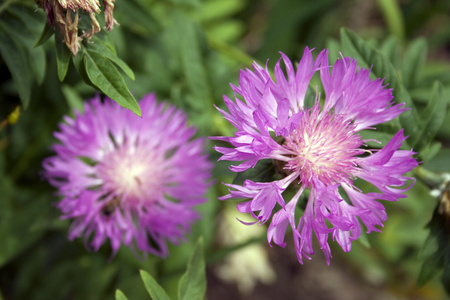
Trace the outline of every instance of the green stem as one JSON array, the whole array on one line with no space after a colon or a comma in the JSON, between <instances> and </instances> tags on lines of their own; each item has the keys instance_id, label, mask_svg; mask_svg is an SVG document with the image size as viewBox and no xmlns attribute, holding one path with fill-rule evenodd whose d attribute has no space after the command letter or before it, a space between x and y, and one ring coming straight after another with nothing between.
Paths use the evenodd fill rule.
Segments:
<instances>
[{"instance_id":1,"label":"green stem","mask_svg":"<svg viewBox=\"0 0 450 300\"><path fill-rule=\"evenodd\" d=\"M400 43L404 43L405 38L405 34L404 23L401 11L397 0L377 0L378 5L381 10L382 14L383 14L390 32L398 38Z\"/></svg>"}]
</instances>

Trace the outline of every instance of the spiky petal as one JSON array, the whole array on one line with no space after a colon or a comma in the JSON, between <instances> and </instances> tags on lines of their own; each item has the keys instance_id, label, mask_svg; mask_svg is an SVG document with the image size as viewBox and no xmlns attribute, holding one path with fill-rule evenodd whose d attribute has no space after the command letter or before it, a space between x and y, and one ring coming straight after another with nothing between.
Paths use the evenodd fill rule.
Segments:
<instances>
[{"instance_id":1,"label":"spiky petal","mask_svg":"<svg viewBox=\"0 0 450 300\"><path fill-rule=\"evenodd\" d=\"M231 86L236 95L234 101L224 96L228 111L218 109L237 130L233 137L212 137L214 139L230 143L232 147L214 147L217 151L223 154L219 160L237 161L241 164L231 166L232 171L241 172L254 167L262 160L271 160L283 178L272 182L257 182L246 180L243 186L230 184L230 193L220 199L247 198L246 202L238 205L238 211L249 213L261 223L271 220L267 234L269 242L285 247L284 237L288 226L292 228L297 256L300 263L314 253L311 236L315 235L329 264L331 255L328 239L330 235L346 252L351 250L351 242L359 237L361 229L360 220L367 227L367 232L378 231L387 217L383 205L376 200L394 201L406 197L403 193L414 184L414 179L403 175L417 166L417 161L412 156L415 152L399 150L405 138L402 129L393 136L392 140L380 150L368 149L360 135L360 130L373 129L375 125L392 120L406 110L403 103L394 104L392 91L385 86L382 79L370 80L369 71L358 67L356 61L348 57L339 58L333 65L329 65L327 49L322 51L313 60L312 51L306 48L296 70L287 56L281 53L282 58L276 63L274 72L275 80L271 78L268 68L254 63L253 70L240 71L239 86ZM307 97L315 96L308 89L312 76L319 72L325 96L323 103L317 87L314 103L308 107L306 103ZM378 188L379 192L365 194L353 185L355 178L363 179ZM294 213L305 190L310 190L304 213L299 219ZM296 188L298 192L290 199L286 199L285 192L289 186ZM284 62L286 74L282 71L280 62ZM277 203L282 208L273 213Z\"/></svg>"}]
</instances>

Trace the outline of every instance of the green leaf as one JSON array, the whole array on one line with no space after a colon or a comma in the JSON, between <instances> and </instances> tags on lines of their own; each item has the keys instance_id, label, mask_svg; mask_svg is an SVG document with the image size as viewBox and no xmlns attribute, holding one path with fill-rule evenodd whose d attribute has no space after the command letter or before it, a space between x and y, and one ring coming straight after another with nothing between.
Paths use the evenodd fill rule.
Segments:
<instances>
[{"instance_id":1,"label":"green leaf","mask_svg":"<svg viewBox=\"0 0 450 300\"><path fill-rule=\"evenodd\" d=\"M431 98L426 108L421 114L421 119L419 125L419 131L415 134L414 139L418 151L419 150L429 145L442 125L444 120L447 113L447 105L445 97L445 92L444 88L440 82L435 82L433 89L433 93Z\"/></svg>"},{"instance_id":2,"label":"green leaf","mask_svg":"<svg viewBox=\"0 0 450 300\"><path fill-rule=\"evenodd\" d=\"M197 242L197 243L191 258L188 263L186 271L180 280L178 288L178 300L203 300L206 290L206 281L205 264L203 250L203 239L201 236Z\"/></svg>"},{"instance_id":3,"label":"green leaf","mask_svg":"<svg viewBox=\"0 0 450 300\"><path fill-rule=\"evenodd\" d=\"M419 38L414 41L408 48L405 55L402 65L402 78L404 86L408 88L416 87L420 80L420 76L422 72L423 67L425 64L427 52L427 44L424 38Z\"/></svg>"},{"instance_id":4,"label":"green leaf","mask_svg":"<svg viewBox=\"0 0 450 300\"><path fill-rule=\"evenodd\" d=\"M23 45L19 42L7 32L5 26L0 21L0 53L10 72L13 80L14 85L25 108L28 106L30 98L31 86L31 78L30 69L28 63L28 57Z\"/></svg>"},{"instance_id":5,"label":"green leaf","mask_svg":"<svg viewBox=\"0 0 450 300\"><path fill-rule=\"evenodd\" d=\"M144 283L146 289L153 300L170 300L169 296L167 294L164 290L156 281L152 276L145 271L141 270L140 273L142 279Z\"/></svg>"},{"instance_id":6,"label":"green leaf","mask_svg":"<svg viewBox=\"0 0 450 300\"><path fill-rule=\"evenodd\" d=\"M399 63L398 42L398 38L394 36L390 36L382 43L379 49L390 61L393 65L395 67L397 67Z\"/></svg>"},{"instance_id":7,"label":"green leaf","mask_svg":"<svg viewBox=\"0 0 450 300\"><path fill-rule=\"evenodd\" d=\"M199 37L196 33L196 27L183 13L179 12L176 15L176 29L178 33L179 53L181 57L182 69L189 91L188 100L191 106L196 109L206 113L205 106L211 99L211 94L210 87L208 83L208 77L202 55L200 45Z\"/></svg>"},{"instance_id":8,"label":"green leaf","mask_svg":"<svg viewBox=\"0 0 450 300\"><path fill-rule=\"evenodd\" d=\"M423 264L418 277L418 285L421 286L433 278L439 272L444 268L450 267L448 262L450 250L450 234L447 229L447 221L445 215L441 213L438 205L434 212L431 220L427 226L430 230L430 233L423 246L420 252L420 258L427 257ZM444 280L448 279L443 278Z\"/></svg>"},{"instance_id":9,"label":"green leaf","mask_svg":"<svg viewBox=\"0 0 450 300\"><path fill-rule=\"evenodd\" d=\"M35 44L34 48L42 45L53 35L55 31L53 27L51 26L46 22L44 27L39 38Z\"/></svg>"},{"instance_id":10,"label":"green leaf","mask_svg":"<svg viewBox=\"0 0 450 300\"><path fill-rule=\"evenodd\" d=\"M430 160L438 154L442 147L442 143L438 141L436 142L431 142L430 144L426 144L423 148L420 149L420 155L424 162Z\"/></svg>"},{"instance_id":11,"label":"green leaf","mask_svg":"<svg viewBox=\"0 0 450 300\"><path fill-rule=\"evenodd\" d=\"M71 52L66 45L63 40L61 34L58 29L57 31L56 29L55 36L55 46L56 50L57 68L58 77L60 81L63 81L66 76L68 71L70 58L72 57L72 53Z\"/></svg>"},{"instance_id":12,"label":"green leaf","mask_svg":"<svg viewBox=\"0 0 450 300\"><path fill-rule=\"evenodd\" d=\"M118 289L117 289L115 293L115 300L128 300L128 299L123 293L123 292Z\"/></svg>"},{"instance_id":13,"label":"green leaf","mask_svg":"<svg viewBox=\"0 0 450 300\"><path fill-rule=\"evenodd\" d=\"M396 0L376 0L383 14L387 24L390 32L399 38L400 41L403 41L405 33L403 16L399 5Z\"/></svg>"},{"instance_id":14,"label":"green leaf","mask_svg":"<svg viewBox=\"0 0 450 300\"><path fill-rule=\"evenodd\" d=\"M134 73L124 61L118 57L116 53L101 40L101 39L95 37L91 39L92 43L88 43L86 47L91 53L94 52L107 58L112 62L122 69L122 70L127 76L133 80L135 79L135 77Z\"/></svg>"},{"instance_id":15,"label":"green leaf","mask_svg":"<svg viewBox=\"0 0 450 300\"><path fill-rule=\"evenodd\" d=\"M100 90L120 105L133 111L136 115L141 116L141 110L136 100L129 90L123 78L117 69L110 60L106 58L94 51L89 51L89 49L83 47L82 52L78 55L83 55L83 59L86 73L90 81Z\"/></svg>"}]
</instances>

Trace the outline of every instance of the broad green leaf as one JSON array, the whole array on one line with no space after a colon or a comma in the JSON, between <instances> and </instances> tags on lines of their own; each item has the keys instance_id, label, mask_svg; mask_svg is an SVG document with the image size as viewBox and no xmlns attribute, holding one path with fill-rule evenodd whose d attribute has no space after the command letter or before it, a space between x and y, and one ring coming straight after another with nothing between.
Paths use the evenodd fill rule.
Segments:
<instances>
[{"instance_id":1,"label":"broad green leaf","mask_svg":"<svg viewBox=\"0 0 450 300\"><path fill-rule=\"evenodd\" d=\"M127 87L123 78L117 69L112 63L111 61L94 51L89 52L89 49L83 48L82 52L78 55L83 55L83 59L86 73L90 81L100 90L120 105L133 111L136 115L141 116L141 110L136 100Z\"/></svg>"},{"instance_id":2,"label":"broad green leaf","mask_svg":"<svg viewBox=\"0 0 450 300\"><path fill-rule=\"evenodd\" d=\"M402 84L395 69L389 60L380 52L372 47L354 33L346 28L342 28L340 32L344 55L353 57L357 60L359 65L365 68L368 68L372 66L372 73L379 78L385 78L384 83L389 83L389 88L393 89L394 100L398 103L405 103L406 107L411 108L411 110L403 112L400 116L401 127L405 128L406 135L412 136L418 129L419 118L415 109L411 98L409 94ZM408 143L412 146L409 141L408 139Z\"/></svg>"},{"instance_id":3,"label":"broad green leaf","mask_svg":"<svg viewBox=\"0 0 450 300\"><path fill-rule=\"evenodd\" d=\"M128 299L123 293L121 290L117 289L115 293L115 300L128 300Z\"/></svg>"},{"instance_id":4,"label":"broad green leaf","mask_svg":"<svg viewBox=\"0 0 450 300\"><path fill-rule=\"evenodd\" d=\"M142 279L144 283L146 289L153 300L170 300L169 296L167 294L164 290L150 274L143 270L141 270L140 273Z\"/></svg>"},{"instance_id":5,"label":"broad green leaf","mask_svg":"<svg viewBox=\"0 0 450 300\"><path fill-rule=\"evenodd\" d=\"M31 75L28 63L28 58L25 48L15 38L11 37L5 29L4 24L0 22L0 53L10 72L16 89L25 109L28 106L30 98L31 85Z\"/></svg>"},{"instance_id":6,"label":"broad green leaf","mask_svg":"<svg viewBox=\"0 0 450 300\"><path fill-rule=\"evenodd\" d=\"M180 280L178 288L178 300L203 300L206 290L206 281L205 264L203 250L203 238L200 237L197 243L191 258L188 263L186 272L183 275Z\"/></svg>"},{"instance_id":7,"label":"broad green leaf","mask_svg":"<svg viewBox=\"0 0 450 300\"><path fill-rule=\"evenodd\" d=\"M61 34L58 29L55 32L55 47L56 51L57 69L58 77L60 81L63 81L66 76L68 71L70 58L72 57L72 53L71 52L66 45L63 40Z\"/></svg>"},{"instance_id":8,"label":"broad green leaf","mask_svg":"<svg viewBox=\"0 0 450 300\"><path fill-rule=\"evenodd\" d=\"M419 38L414 41L408 48L405 55L402 65L402 80L405 87L409 88L416 87L419 82L420 82L422 70L426 60L427 50L427 46L426 42L424 38Z\"/></svg>"},{"instance_id":9,"label":"broad green leaf","mask_svg":"<svg viewBox=\"0 0 450 300\"><path fill-rule=\"evenodd\" d=\"M95 37L91 39L92 43L88 43L87 46L86 46L89 52L95 52L100 55L101 55L108 59L122 69L122 70L127 76L133 80L135 79L134 73L124 61L118 57L116 53L109 47L105 45L101 39Z\"/></svg>"}]
</instances>

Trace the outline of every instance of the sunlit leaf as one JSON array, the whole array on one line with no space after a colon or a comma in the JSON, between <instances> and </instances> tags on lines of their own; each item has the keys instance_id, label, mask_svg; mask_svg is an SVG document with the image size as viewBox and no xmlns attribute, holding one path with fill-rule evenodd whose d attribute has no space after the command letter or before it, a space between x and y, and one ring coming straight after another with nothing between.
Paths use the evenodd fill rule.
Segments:
<instances>
[{"instance_id":1,"label":"sunlit leaf","mask_svg":"<svg viewBox=\"0 0 450 300\"><path fill-rule=\"evenodd\" d=\"M139 116L141 116L141 110L136 100L127 87L123 78L117 69L110 60L106 58L94 51L89 51L89 49L84 48L83 53L78 55L83 55L83 59L85 66L86 73L90 81L105 94L122 106L129 109Z\"/></svg>"},{"instance_id":2,"label":"sunlit leaf","mask_svg":"<svg viewBox=\"0 0 450 300\"><path fill-rule=\"evenodd\" d=\"M146 272L142 270L139 272L144 283L146 289L153 300L170 300L169 296L167 294L164 290L156 281L151 275Z\"/></svg>"},{"instance_id":3,"label":"sunlit leaf","mask_svg":"<svg viewBox=\"0 0 450 300\"><path fill-rule=\"evenodd\" d=\"M94 37L92 40L92 43L87 44L87 48L90 53L95 52L98 54L103 56L108 59L122 69L122 70L127 76L133 80L135 79L134 73L133 72L125 62L117 56L117 55L111 48L106 46L102 40Z\"/></svg>"}]
</instances>

